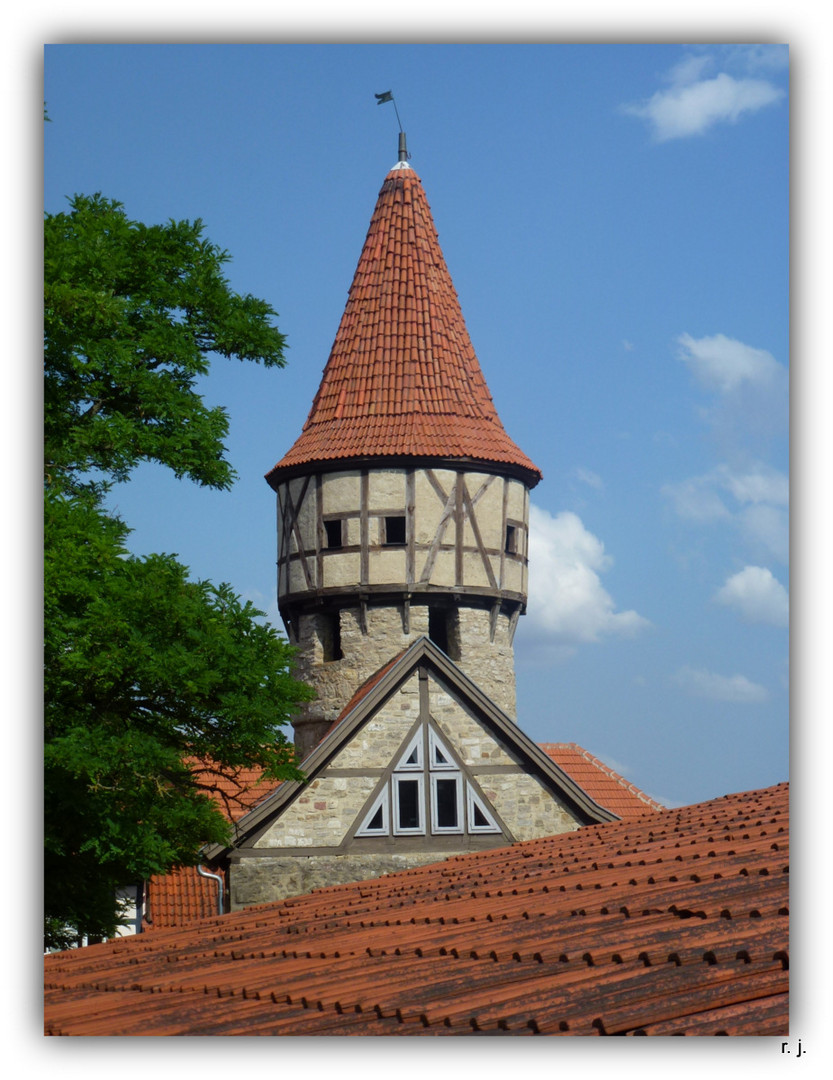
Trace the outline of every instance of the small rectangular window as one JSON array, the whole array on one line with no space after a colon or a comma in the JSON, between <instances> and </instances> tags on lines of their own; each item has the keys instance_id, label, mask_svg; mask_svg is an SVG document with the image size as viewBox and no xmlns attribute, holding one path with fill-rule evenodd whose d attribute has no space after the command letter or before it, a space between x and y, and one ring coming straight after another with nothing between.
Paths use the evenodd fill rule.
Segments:
<instances>
[{"instance_id":1,"label":"small rectangular window","mask_svg":"<svg viewBox=\"0 0 833 1080\"><path fill-rule=\"evenodd\" d=\"M438 829L457 829L459 824L458 803L458 780L448 778L436 778L435 783L436 807L436 824Z\"/></svg>"},{"instance_id":2,"label":"small rectangular window","mask_svg":"<svg viewBox=\"0 0 833 1080\"><path fill-rule=\"evenodd\" d=\"M342 529L342 519L329 520L324 522L324 526L326 534L327 549L338 549L343 546Z\"/></svg>"},{"instance_id":3,"label":"small rectangular window","mask_svg":"<svg viewBox=\"0 0 833 1080\"><path fill-rule=\"evenodd\" d=\"M506 529L505 546L505 552L508 554L517 554L517 531L515 526L511 525L507 525Z\"/></svg>"},{"instance_id":4,"label":"small rectangular window","mask_svg":"<svg viewBox=\"0 0 833 1080\"><path fill-rule=\"evenodd\" d=\"M416 779L396 779L396 810L398 831L416 831L421 829L420 810L420 782Z\"/></svg>"},{"instance_id":5,"label":"small rectangular window","mask_svg":"<svg viewBox=\"0 0 833 1080\"><path fill-rule=\"evenodd\" d=\"M406 520L404 516L385 516L385 545L404 545L406 542Z\"/></svg>"}]
</instances>

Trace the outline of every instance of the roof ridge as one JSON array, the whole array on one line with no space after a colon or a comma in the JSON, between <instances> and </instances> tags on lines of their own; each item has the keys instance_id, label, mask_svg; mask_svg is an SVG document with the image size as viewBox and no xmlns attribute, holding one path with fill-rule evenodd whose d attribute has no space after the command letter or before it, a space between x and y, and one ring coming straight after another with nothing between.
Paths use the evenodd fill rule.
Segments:
<instances>
[{"instance_id":1,"label":"roof ridge","mask_svg":"<svg viewBox=\"0 0 833 1080\"><path fill-rule=\"evenodd\" d=\"M665 806L654 799L595 755L575 742L548 742L539 744L545 752L552 756L551 752L570 751L576 754L591 765L619 787L633 796L646 807L657 810L667 810ZM605 799L600 793L597 798L605 806ZM569 766L565 764L561 766L569 773Z\"/></svg>"}]
</instances>

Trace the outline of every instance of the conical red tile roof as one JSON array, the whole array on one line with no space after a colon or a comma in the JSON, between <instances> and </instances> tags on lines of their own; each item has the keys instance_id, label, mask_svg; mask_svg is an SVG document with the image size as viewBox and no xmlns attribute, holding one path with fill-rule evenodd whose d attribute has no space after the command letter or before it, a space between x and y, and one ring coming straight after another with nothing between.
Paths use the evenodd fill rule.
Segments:
<instances>
[{"instance_id":1,"label":"conical red tile roof","mask_svg":"<svg viewBox=\"0 0 833 1080\"><path fill-rule=\"evenodd\" d=\"M287 475L302 471L310 464L388 458L442 458L509 467L532 486L542 477L540 471L509 437L502 426L470 340L419 176L402 162L388 173L381 189L333 347L309 415L298 440L266 477L273 486Z\"/></svg>"}]
</instances>

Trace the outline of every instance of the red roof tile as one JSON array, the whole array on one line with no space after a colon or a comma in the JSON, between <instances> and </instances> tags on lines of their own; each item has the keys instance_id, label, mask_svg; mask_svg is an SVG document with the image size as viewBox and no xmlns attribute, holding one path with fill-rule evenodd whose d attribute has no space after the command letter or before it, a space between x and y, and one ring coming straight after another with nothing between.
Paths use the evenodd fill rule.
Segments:
<instances>
[{"instance_id":1,"label":"red roof tile","mask_svg":"<svg viewBox=\"0 0 833 1080\"><path fill-rule=\"evenodd\" d=\"M399 167L390 170L382 186L333 347L310 413L298 440L266 477L273 486L285 475L311 463L351 461L379 457L410 458L448 458L511 467L532 486L542 477L539 470L505 433L474 352L419 176L409 167Z\"/></svg>"},{"instance_id":2,"label":"red roof tile","mask_svg":"<svg viewBox=\"0 0 833 1080\"><path fill-rule=\"evenodd\" d=\"M575 781L594 801L622 818L649 811L664 811L666 808L636 787L596 757L575 743L540 743L541 749Z\"/></svg>"},{"instance_id":3,"label":"red roof tile","mask_svg":"<svg viewBox=\"0 0 833 1080\"><path fill-rule=\"evenodd\" d=\"M474 854L356 884L336 886L289 900L201 921L190 928L121 939L45 958L45 1017L47 1033L83 1035L445 1035L483 1033L574 1035L779 1035L788 1033L788 785L770 788Z\"/></svg>"},{"instance_id":4,"label":"red roof tile","mask_svg":"<svg viewBox=\"0 0 833 1080\"><path fill-rule=\"evenodd\" d=\"M190 924L201 917L218 914L218 884L215 880L201 876L194 867L180 867L164 875L154 875L145 885L145 907L142 932Z\"/></svg>"},{"instance_id":5,"label":"red roof tile","mask_svg":"<svg viewBox=\"0 0 833 1080\"><path fill-rule=\"evenodd\" d=\"M263 770L259 767L242 766L234 768L226 767L220 773L214 764L194 759L191 764L197 779L197 785L210 795L226 818L233 823L237 821L252 809L281 782L276 780L262 777Z\"/></svg>"},{"instance_id":6,"label":"red roof tile","mask_svg":"<svg viewBox=\"0 0 833 1080\"><path fill-rule=\"evenodd\" d=\"M185 926L204 916L218 913L218 882L201 876L194 867L179 867L166 874L152 876L145 886L145 911L143 919L143 932L175 926ZM281 781L262 778L262 770L258 767L242 767L220 773L210 764L194 760L192 766L198 776L198 783L214 800L223 814L233 823L238 821L277 787Z\"/></svg>"}]
</instances>

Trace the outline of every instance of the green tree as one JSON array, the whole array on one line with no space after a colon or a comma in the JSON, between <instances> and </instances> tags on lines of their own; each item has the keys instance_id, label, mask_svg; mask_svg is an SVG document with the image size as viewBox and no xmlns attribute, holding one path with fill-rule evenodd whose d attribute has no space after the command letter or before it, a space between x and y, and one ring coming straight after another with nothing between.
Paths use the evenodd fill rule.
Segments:
<instances>
[{"instance_id":1,"label":"green tree","mask_svg":"<svg viewBox=\"0 0 833 1080\"><path fill-rule=\"evenodd\" d=\"M266 302L233 293L221 271L228 256L203 238L201 222L148 226L128 220L119 202L76 196L69 213L45 216L45 550L44 573L45 660L45 912L47 946L65 947L78 935L110 935L119 921L114 889L198 860L202 844L227 839L230 828L211 796L213 776L254 764L276 779L299 776L293 748L281 729L311 691L292 676L293 651L252 605L240 601L228 586L189 580L188 570L170 555L132 556L127 549L128 526L104 510L103 495L142 461L154 460L203 485L226 489L235 477L222 442L229 425L224 409L208 409L194 387L214 354L283 366L285 341L272 322L276 314Z\"/></svg>"},{"instance_id":2,"label":"green tree","mask_svg":"<svg viewBox=\"0 0 833 1080\"><path fill-rule=\"evenodd\" d=\"M45 372L44 405L46 482L71 488L125 478L140 460L152 460L170 467L175 474L215 488L228 488L235 475L223 452L229 421L223 408L208 409L195 389L196 378L208 373L211 353L283 367L285 339L271 322L277 313L262 300L233 293L221 271L230 256L203 238L203 223L183 221L155 227L128 220L120 203L97 196L75 196L69 213L46 215L44 245L45 283Z\"/></svg>"}]
</instances>

